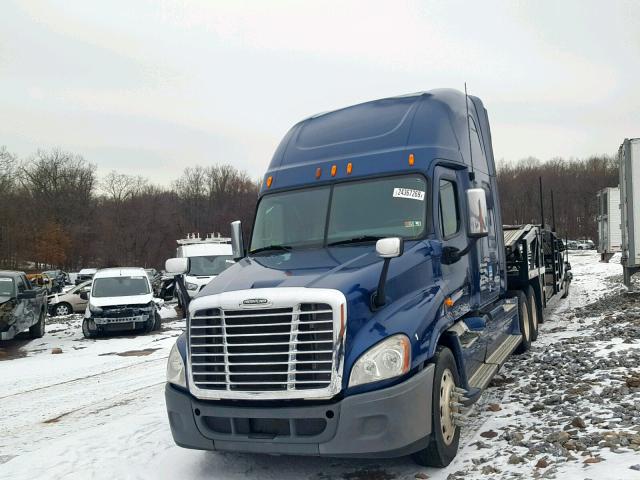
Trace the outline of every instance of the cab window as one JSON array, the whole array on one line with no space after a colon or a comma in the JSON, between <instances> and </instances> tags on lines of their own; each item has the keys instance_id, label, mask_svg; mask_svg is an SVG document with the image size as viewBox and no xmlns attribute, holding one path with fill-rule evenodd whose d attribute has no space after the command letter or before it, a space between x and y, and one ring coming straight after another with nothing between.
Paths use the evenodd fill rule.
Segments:
<instances>
[{"instance_id":1,"label":"cab window","mask_svg":"<svg viewBox=\"0 0 640 480\"><path fill-rule=\"evenodd\" d=\"M440 232L443 239L447 239L458 233L460 226L460 219L456 185L453 181L442 179L439 184L439 208Z\"/></svg>"}]
</instances>

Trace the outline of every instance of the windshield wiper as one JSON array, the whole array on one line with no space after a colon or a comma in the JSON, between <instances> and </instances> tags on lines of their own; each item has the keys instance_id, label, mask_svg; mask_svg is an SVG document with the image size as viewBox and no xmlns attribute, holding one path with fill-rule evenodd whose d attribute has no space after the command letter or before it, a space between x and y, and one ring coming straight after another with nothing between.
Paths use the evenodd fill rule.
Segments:
<instances>
[{"instance_id":1,"label":"windshield wiper","mask_svg":"<svg viewBox=\"0 0 640 480\"><path fill-rule=\"evenodd\" d=\"M382 238L378 236L365 235L361 236L343 240L332 242L327 244L327 246L332 246L350 244L367 242L376 241Z\"/></svg>"},{"instance_id":2,"label":"windshield wiper","mask_svg":"<svg viewBox=\"0 0 640 480\"><path fill-rule=\"evenodd\" d=\"M293 248L292 247L284 245L268 245L270 246L266 246L258 248L249 252L250 254L254 254L267 251L279 251L277 250L285 251L289 251Z\"/></svg>"}]
</instances>

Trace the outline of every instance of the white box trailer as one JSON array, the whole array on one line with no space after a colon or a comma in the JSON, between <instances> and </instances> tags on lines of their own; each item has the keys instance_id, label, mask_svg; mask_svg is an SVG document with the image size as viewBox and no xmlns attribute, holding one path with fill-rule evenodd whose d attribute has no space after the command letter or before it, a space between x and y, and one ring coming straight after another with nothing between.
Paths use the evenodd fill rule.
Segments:
<instances>
[{"instance_id":1,"label":"white box trailer","mask_svg":"<svg viewBox=\"0 0 640 480\"><path fill-rule=\"evenodd\" d=\"M621 218L620 201L620 189L617 187L607 187L597 192L598 206L598 251L601 255L601 261L608 262L615 253L621 252L622 248Z\"/></svg>"},{"instance_id":2,"label":"white box trailer","mask_svg":"<svg viewBox=\"0 0 640 480\"><path fill-rule=\"evenodd\" d=\"M640 269L640 138L625 139L618 152L620 180L621 223L622 243L622 260L625 286L630 287L630 277Z\"/></svg>"}]
</instances>

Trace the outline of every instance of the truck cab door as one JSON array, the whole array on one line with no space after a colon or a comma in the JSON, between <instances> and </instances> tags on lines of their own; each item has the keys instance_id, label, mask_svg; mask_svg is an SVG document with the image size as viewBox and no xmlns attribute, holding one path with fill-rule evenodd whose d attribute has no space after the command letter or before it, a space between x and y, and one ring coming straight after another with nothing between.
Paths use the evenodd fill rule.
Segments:
<instances>
[{"instance_id":1,"label":"truck cab door","mask_svg":"<svg viewBox=\"0 0 640 480\"><path fill-rule=\"evenodd\" d=\"M434 171L434 194L433 198L435 235L442 243L442 247L454 247L461 251L465 249L471 240L468 238L463 205L465 200L462 175L466 175L466 171L462 170L458 171L438 166ZM442 287L444 296L456 300L450 310L456 319L469 312L471 297L471 281L473 268L470 268L472 256L468 254L461 256L455 263L441 265L442 277ZM485 337L482 332L477 332L477 338L466 348L463 344L463 352L467 374L470 375L484 360L486 352L486 344Z\"/></svg>"}]
</instances>

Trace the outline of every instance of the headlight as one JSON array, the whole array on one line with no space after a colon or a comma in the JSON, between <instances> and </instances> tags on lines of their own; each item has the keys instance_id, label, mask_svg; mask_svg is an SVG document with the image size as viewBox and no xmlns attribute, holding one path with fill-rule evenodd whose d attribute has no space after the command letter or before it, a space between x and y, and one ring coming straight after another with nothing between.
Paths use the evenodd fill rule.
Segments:
<instances>
[{"instance_id":1,"label":"headlight","mask_svg":"<svg viewBox=\"0 0 640 480\"><path fill-rule=\"evenodd\" d=\"M410 342L407 336L402 334L398 334L390 337L382 341L365 352L356 362L352 369L349 382L349 387L365 384L399 376L407 372L410 366L411 352Z\"/></svg>"},{"instance_id":2,"label":"headlight","mask_svg":"<svg viewBox=\"0 0 640 480\"><path fill-rule=\"evenodd\" d=\"M168 359L166 376L167 374L167 382L186 388L185 371L184 364L176 343L175 343L171 349Z\"/></svg>"},{"instance_id":3,"label":"headlight","mask_svg":"<svg viewBox=\"0 0 640 480\"><path fill-rule=\"evenodd\" d=\"M198 285L193 283L188 282L187 281L185 285L188 291L189 290L196 290L198 289Z\"/></svg>"},{"instance_id":4,"label":"headlight","mask_svg":"<svg viewBox=\"0 0 640 480\"><path fill-rule=\"evenodd\" d=\"M103 313L103 309L100 307L94 306L90 304L89 307L90 312L93 314L99 314Z\"/></svg>"}]
</instances>

